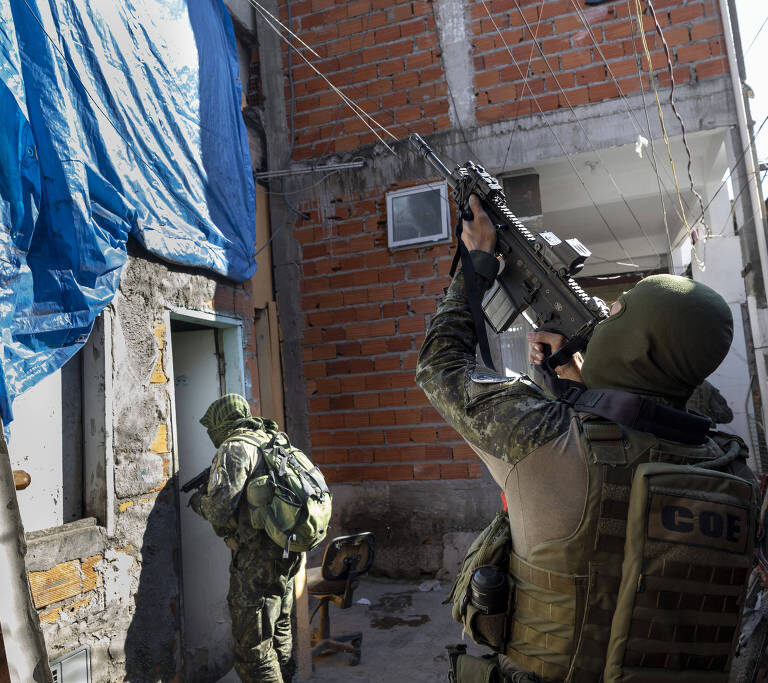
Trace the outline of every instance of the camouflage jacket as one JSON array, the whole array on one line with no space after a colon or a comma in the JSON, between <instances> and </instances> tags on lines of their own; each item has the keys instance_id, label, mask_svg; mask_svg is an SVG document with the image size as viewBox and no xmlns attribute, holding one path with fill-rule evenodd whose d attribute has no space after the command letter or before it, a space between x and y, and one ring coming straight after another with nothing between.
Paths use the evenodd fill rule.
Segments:
<instances>
[{"instance_id":1,"label":"camouflage jacket","mask_svg":"<svg viewBox=\"0 0 768 683\"><path fill-rule=\"evenodd\" d=\"M549 397L527 376L519 374L505 377L478 367L475 352L477 340L467 298L463 273L459 270L431 321L419 355L416 379L432 404L450 425L456 429L477 452L501 487L512 467L536 449L568 431L574 412L570 407ZM476 271L489 273L487 265L483 267L483 258L494 258L481 252L471 252ZM488 285L492 278L480 283Z\"/></svg>"},{"instance_id":2,"label":"camouflage jacket","mask_svg":"<svg viewBox=\"0 0 768 683\"><path fill-rule=\"evenodd\" d=\"M262 533L251 526L247 509L246 486L251 474L260 467L260 453L255 445L236 439L223 443L217 450L213 460L207 490L200 500L200 514L212 524L217 535L222 536L229 547L235 550L241 545L253 542ZM239 514L242 506L243 513Z\"/></svg>"}]
</instances>

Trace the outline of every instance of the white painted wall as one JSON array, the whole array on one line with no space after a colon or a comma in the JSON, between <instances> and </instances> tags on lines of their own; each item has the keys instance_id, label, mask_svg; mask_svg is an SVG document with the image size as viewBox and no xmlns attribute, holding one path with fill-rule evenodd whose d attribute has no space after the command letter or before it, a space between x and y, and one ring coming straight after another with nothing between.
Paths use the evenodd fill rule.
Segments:
<instances>
[{"instance_id":1,"label":"white painted wall","mask_svg":"<svg viewBox=\"0 0 768 683\"><path fill-rule=\"evenodd\" d=\"M708 222L716 232L727 226L722 234L715 234L707 240L696 245L697 252L704 265L703 270L694 260L692 266L693 278L715 289L730 306L734 322L734 339L727 357L718 369L708 379L725 397L735 417L731 423L719 426L720 430L739 435L747 444L751 443L746 411L746 403L749 391L749 379L741 304L747 302L743 279L740 274L743 268L739 237L734 235L729 223L730 201L727 191L723 190L716 196L708 210ZM706 201L713 196L719 185L714 183L707 187Z\"/></svg>"},{"instance_id":2,"label":"white painted wall","mask_svg":"<svg viewBox=\"0 0 768 683\"><path fill-rule=\"evenodd\" d=\"M12 468L26 471L31 476L31 484L17 495L24 527L26 532L57 526L64 523L64 508L62 454L62 372L57 371L17 398L13 405L14 419L10 426L9 454Z\"/></svg>"}]
</instances>

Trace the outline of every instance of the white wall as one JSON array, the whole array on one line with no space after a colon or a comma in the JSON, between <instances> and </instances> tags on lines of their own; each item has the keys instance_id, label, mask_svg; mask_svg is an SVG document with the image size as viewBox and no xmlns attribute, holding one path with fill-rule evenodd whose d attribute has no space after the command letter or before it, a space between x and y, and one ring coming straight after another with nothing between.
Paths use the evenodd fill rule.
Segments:
<instances>
[{"instance_id":1,"label":"white wall","mask_svg":"<svg viewBox=\"0 0 768 683\"><path fill-rule=\"evenodd\" d=\"M9 451L12 468L26 471L31 477L31 483L28 488L17 493L24 528L27 532L61 525L64 521L63 471L62 464L62 384L61 371L57 371L17 398L13 405L14 420L10 425Z\"/></svg>"},{"instance_id":2,"label":"white wall","mask_svg":"<svg viewBox=\"0 0 768 683\"><path fill-rule=\"evenodd\" d=\"M749 390L749 379L741 304L746 302L746 294L741 273L743 266L739 237L733 234L728 217L730 210L730 200L724 188L714 199L708 211L708 223L715 234L707 240L696 245L697 252L704 265L703 270L694 260L692 266L693 279L708 285L720 293L730 306L734 321L734 339L728 355L719 368L708 379L725 397L735 417L731 423L718 426L722 430L739 435L749 445L751 441L745 408ZM708 185L705 202L711 198L720 184ZM721 235L716 234L726 226Z\"/></svg>"}]
</instances>

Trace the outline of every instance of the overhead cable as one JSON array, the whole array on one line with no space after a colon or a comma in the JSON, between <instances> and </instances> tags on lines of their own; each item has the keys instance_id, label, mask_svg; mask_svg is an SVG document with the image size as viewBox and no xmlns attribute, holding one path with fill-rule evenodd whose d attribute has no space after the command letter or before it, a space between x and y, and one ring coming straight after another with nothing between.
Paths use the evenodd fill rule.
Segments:
<instances>
[{"instance_id":1,"label":"overhead cable","mask_svg":"<svg viewBox=\"0 0 768 683\"><path fill-rule=\"evenodd\" d=\"M658 248L652 241L620 188L613 174L605 163L596 147L592 141L587 131L564 90L556 74L549 63L538 41L534 42L548 70L552 76L558 89L562 95L577 124L582 132L587 143L592 149L621 199L630 214L646 240L654 251ZM513 0L529 33L532 33L530 26L519 4L518 0Z\"/></svg>"},{"instance_id":2,"label":"overhead cable","mask_svg":"<svg viewBox=\"0 0 768 683\"><path fill-rule=\"evenodd\" d=\"M288 30L283 23L268 13L262 12L261 7L256 0L249 0L250 3L265 20L268 26L284 41L288 44L290 50L294 51L318 76L323 79L326 83L350 108L363 123L385 147L389 151L396 156L395 152L374 127L374 126L394 140L399 140L388 129L379 123L339 89L298 49L291 43L290 39L285 36L280 29Z\"/></svg>"},{"instance_id":3,"label":"overhead cable","mask_svg":"<svg viewBox=\"0 0 768 683\"><path fill-rule=\"evenodd\" d=\"M598 206L594 198L584 180L578 170L573 159L566 149L560 138L548 120L543 110L531 88L524 76L511 50L488 8L485 0L480 0L510 56L511 61L528 87L529 92L546 126L552 134L561 150L568 160L570 164L596 211L600 217L609 233L630 262L637 267L630 255L611 227L605 216Z\"/></svg>"},{"instance_id":4,"label":"overhead cable","mask_svg":"<svg viewBox=\"0 0 768 683\"><path fill-rule=\"evenodd\" d=\"M744 53L745 56L751 49L757 40L759 36L765 27L768 23L768 15L763 22Z\"/></svg>"},{"instance_id":5,"label":"overhead cable","mask_svg":"<svg viewBox=\"0 0 768 683\"><path fill-rule=\"evenodd\" d=\"M702 210L704 215L703 199L695 187L692 172L692 153L688 143L685 123L677 108L675 97L675 86L674 69L672 63L671 53L663 31L653 6L652 0L646 0L647 6L655 25L656 31L661 40L667 63L667 67L670 79L669 101L671 108L681 127L682 140L687 156L687 173L691 190L697 199ZM650 53L649 56L649 70L650 68ZM639 26L642 28L642 21Z\"/></svg>"},{"instance_id":6,"label":"overhead cable","mask_svg":"<svg viewBox=\"0 0 768 683\"><path fill-rule=\"evenodd\" d=\"M677 177L669 138L664 120L659 93L653 69L653 64L644 29L640 0L634 0L638 26L648 66L649 80L653 88L660 123L665 144L667 151L668 159L672 172L678 200L679 206L682 213L682 217L686 232L692 244L692 253L700 268L704 269L704 264L698 256L696 252L693 234L687 218Z\"/></svg>"}]
</instances>

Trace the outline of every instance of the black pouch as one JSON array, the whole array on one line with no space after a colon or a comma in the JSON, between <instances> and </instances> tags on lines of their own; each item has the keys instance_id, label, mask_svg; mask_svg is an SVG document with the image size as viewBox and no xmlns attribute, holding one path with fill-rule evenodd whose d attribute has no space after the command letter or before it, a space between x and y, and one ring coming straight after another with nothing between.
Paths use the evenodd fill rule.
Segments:
<instances>
[{"instance_id":1,"label":"black pouch","mask_svg":"<svg viewBox=\"0 0 768 683\"><path fill-rule=\"evenodd\" d=\"M509 607L512 603L514 588L511 577L507 575L511 545L511 536L507 513L499 513L471 545L464 560L452 590L444 604L453 600L452 613L453 618L464 626L464 630L476 643L499 651L503 648L506 638L506 629ZM509 587L505 610L495 614L488 614L472 603L471 584L473 573L482 565L496 565L508 576Z\"/></svg>"}]
</instances>

